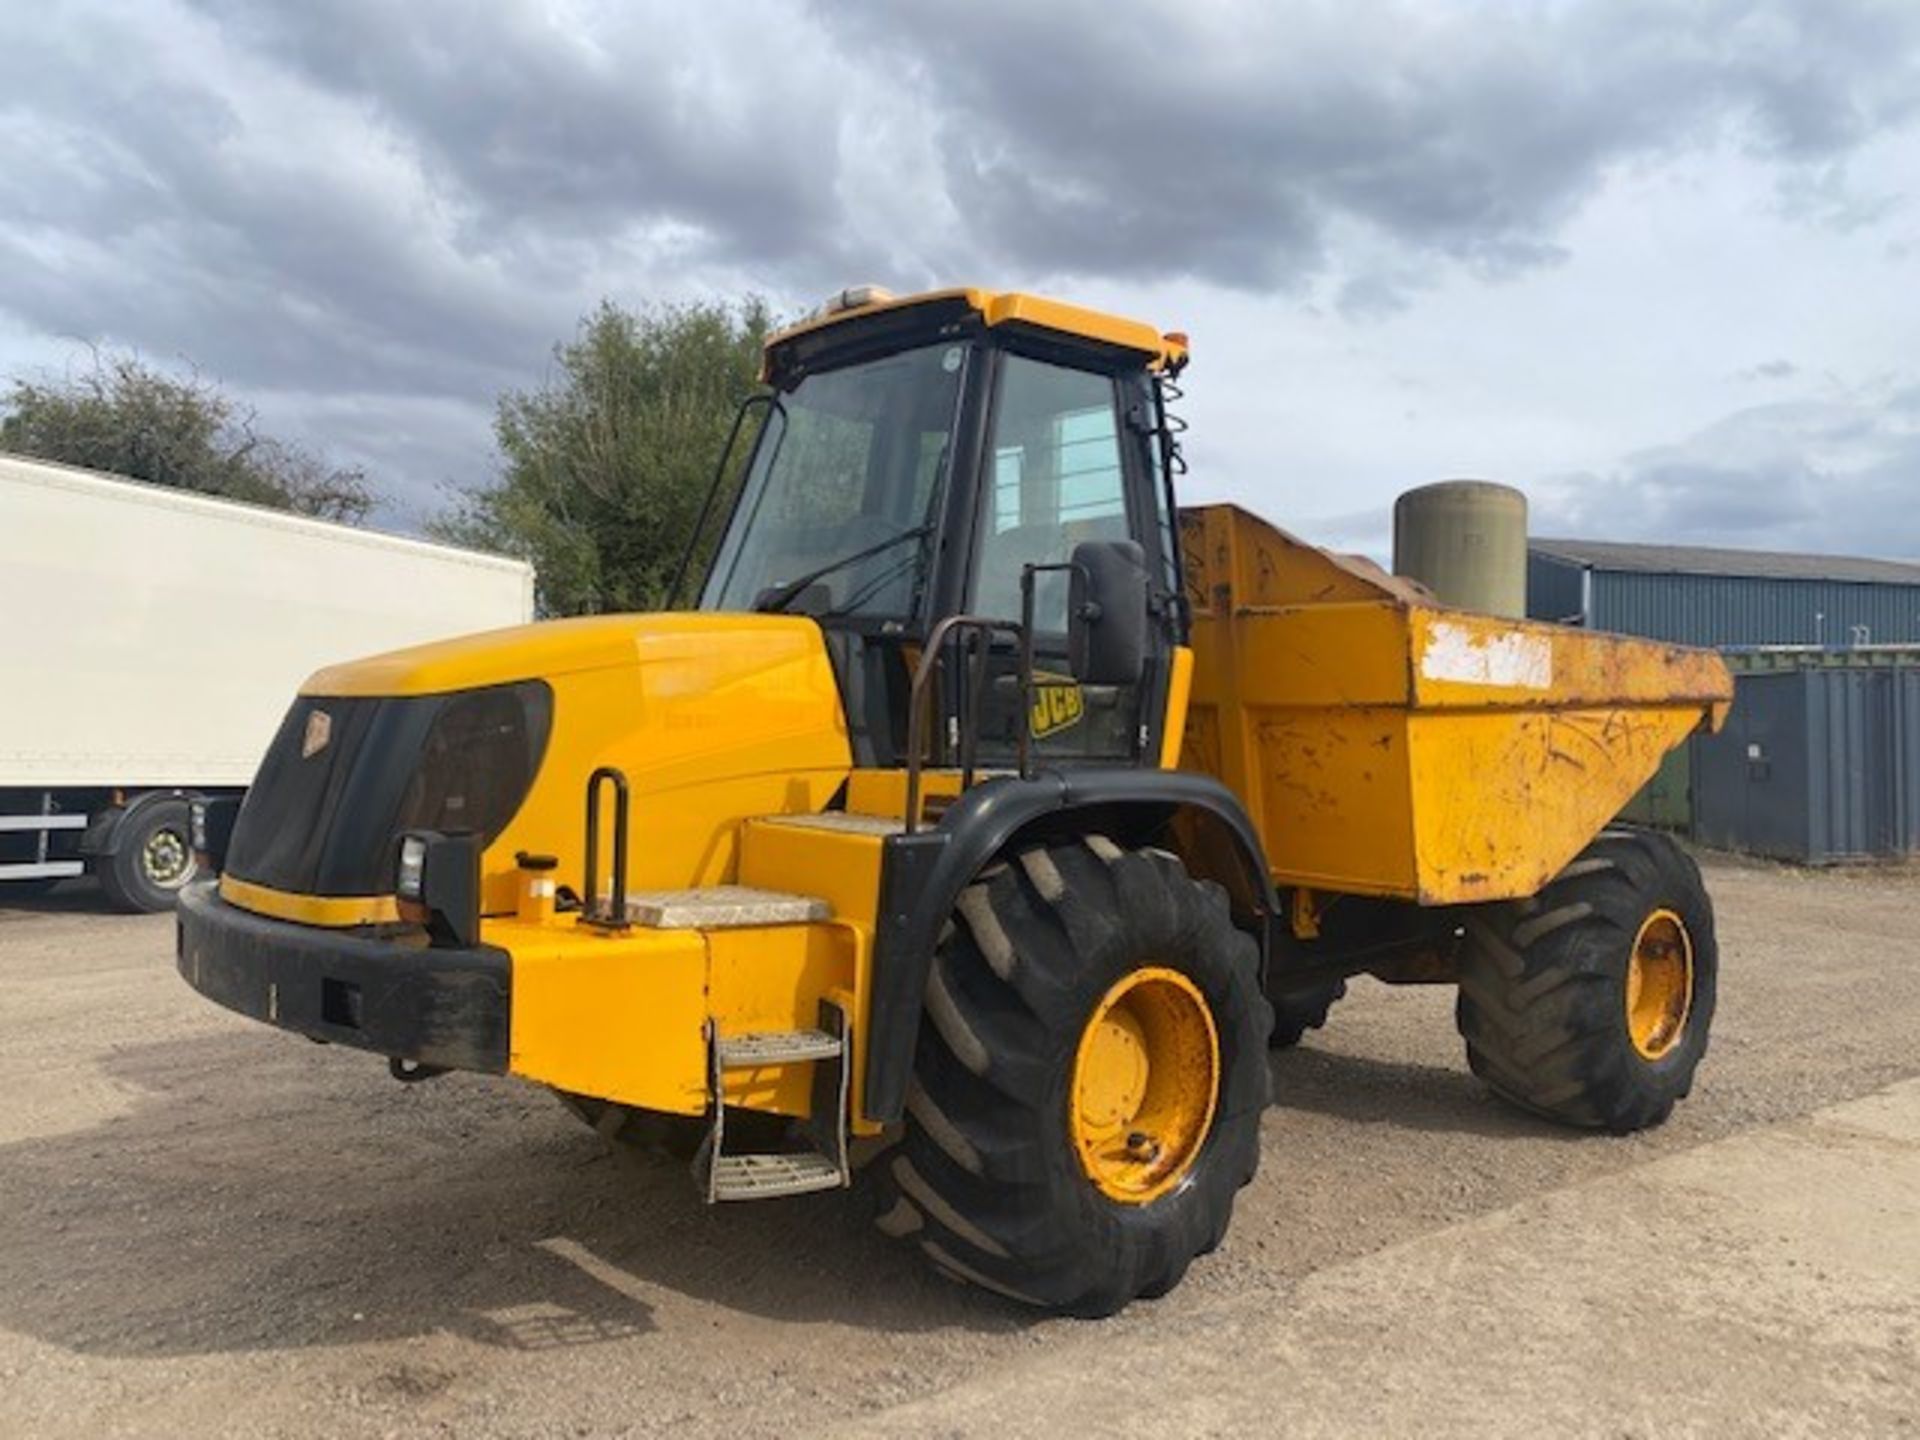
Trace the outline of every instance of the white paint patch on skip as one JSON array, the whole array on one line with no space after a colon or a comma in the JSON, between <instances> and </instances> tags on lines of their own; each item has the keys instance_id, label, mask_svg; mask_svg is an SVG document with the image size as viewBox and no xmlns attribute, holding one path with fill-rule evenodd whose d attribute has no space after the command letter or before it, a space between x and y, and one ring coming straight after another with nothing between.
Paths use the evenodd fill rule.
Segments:
<instances>
[{"instance_id":1,"label":"white paint patch on skip","mask_svg":"<svg viewBox=\"0 0 1920 1440\"><path fill-rule=\"evenodd\" d=\"M1421 664L1422 678L1483 686L1545 690L1552 684L1552 642L1549 637L1517 631L1488 633L1440 620L1431 626Z\"/></svg>"}]
</instances>

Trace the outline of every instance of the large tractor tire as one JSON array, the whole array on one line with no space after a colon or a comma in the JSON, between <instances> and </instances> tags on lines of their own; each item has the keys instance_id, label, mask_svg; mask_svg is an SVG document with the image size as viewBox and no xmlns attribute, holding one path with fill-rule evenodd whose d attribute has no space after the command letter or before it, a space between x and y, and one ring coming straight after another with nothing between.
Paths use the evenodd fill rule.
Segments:
<instances>
[{"instance_id":1,"label":"large tractor tire","mask_svg":"<svg viewBox=\"0 0 1920 1440\"><path fill-rule=\"evenodd\" d=\"M1258 1167L1260 1118L1270 1096L1265 1051L1272 1013L1259 987L1256 943L1234 926L1223 890L1190 878L1177 858L1160 850L1128 851L1099 837L1030 849L988 870L962 894L933 961L901 1146L880 1165L880 1229L916 1243L943 1272L1037 1307L1096 1317L1174 1287L1191 1260L1220 1243L1237 1194Z\"/></svg>"},{"instance_id":2,"label":"large tractor tire","mask_svg":"<svg viewBox=\"0 0 1920 1440\"><path fill-rule=\"evenodd\" d=\"M1309 1030L1322 1028L1332 1006L1347 993L1345 980L1332 980L1296 990L1290 990L1270 995L1274 1016L1273 1028L1269 1038L1269 1048L1282 1049L1298 1045Z\"/></svg>"},{"instance_id":3,"label":"large tractor tire","mask_svg":"<svg viewBox=\"0 0 1920 1440\"><path fill-rule=\"evenodd\" d=\"M1657 832L1607 830L1534 898L1480 909L1467 917L1456 1014L1471 1068L1496 1092L1522 1107L1563 1123L1624 1133L1660 1124L1688 1092L1707 1045L1716 996L1717 951L1711 905L1694 862L1674 842Z\"/></svg>"}]
</instances>

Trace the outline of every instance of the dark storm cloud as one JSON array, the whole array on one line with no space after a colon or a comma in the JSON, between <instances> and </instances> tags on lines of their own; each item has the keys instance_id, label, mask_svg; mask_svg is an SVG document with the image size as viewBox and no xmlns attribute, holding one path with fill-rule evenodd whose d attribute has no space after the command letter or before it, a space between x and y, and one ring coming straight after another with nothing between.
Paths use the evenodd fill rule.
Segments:
<instances>
[{"instance_id":1,"label":"dark storm cloud","mask_svg":"<svg viewBox=\"0 0 1920 1440\"><path fill-rule=\"evenodd\" d=\"M1619 167L1730 139L1777 168L1786 202L1813 223L1866 224L1883 201L1851 189L1847 159L1913 105L1919 7L1902 3L1541 3L1147 7L986 0L964 8L469 4L448 0L83 0L41 10L0 44L0 319L30 335L131 345L162 361L191 356L212 377L260 398L264 420L376 467L401 516L432 509L440 481L475 479L494 396L538 381L548 350L602 294L627 302L761 288L786 306L851 279L1201 279L1245 292L1284 291L1330 276L1328 304L1350 320L1403 313L1441 269L1500 275L1559 258L1563 223Z\"/></svg>"},{"instance_id":2,"label":"dark storm cloud","mask_svg":"<svg viewBox=\"0 0 1920 1440\"><path fill-rule=\"evenodd\" d=\"M359 181L350 152L316 164L315 155L335 138L324 133L284 134L274 144L250 135L234 99L205 83L136 63L102 63L142 38L140 30L83 12L66 44L42 56L10 46L0 70L16 137L0 170L0 303L25 323L56 336L116 339L166 358L186 354L225 378L265 388L281 384L456 391L497 381L502 336L537 343L533 332L519 335L516 308L443 263L435 245Z\"/></svg>"},{"instance_id":3,"label":"dark storm cloud","mask_svg":"<svg viewBox=\"0 0 1920 1440\"><path fill-rule=\"evenodd\" d=\"M635 7L597 36L555 20L550 11L516 5L477 7L459 0L331 0L263 6L243 0L192 0L235 36L321 88L355 98L421 154L440 185L452 186L471 207L468 241L484 247L488 230L591 235L647 218L681 222L700 231L711 259L767 258L837 246L838 208L829 184L838 147L830 76L781 67L778 56L753 56L749 44L758 27L738 25L741 49L733 49L724 18L689 27L690 12Z\"/></svg>"},{"instance_id":4,"label":"dark storm cloud","mask_svg":"<svg viewBox=\"0 0 1920 1440\"><path fill-rule=\"evenodd\" d=\"M1122 11L1093 0L1046 4L985 0L938 24L921 5L825 9L852 49L886 57L912 74L938 113L947 187L988 252L1004 263L1055 272L1152 278L1181 273L1256 291L1297 282L1323 265L1330 221L1356 220L1415 250L1497 274L1559 259L1554 230L1613 166L1708 139L1730 126L1744 144L1796 167L1830 164L1914 106L1920 8L1895 4L1609 3L1446 7L1424 4L1156 7Z\"/></svg>"}]
</instances>

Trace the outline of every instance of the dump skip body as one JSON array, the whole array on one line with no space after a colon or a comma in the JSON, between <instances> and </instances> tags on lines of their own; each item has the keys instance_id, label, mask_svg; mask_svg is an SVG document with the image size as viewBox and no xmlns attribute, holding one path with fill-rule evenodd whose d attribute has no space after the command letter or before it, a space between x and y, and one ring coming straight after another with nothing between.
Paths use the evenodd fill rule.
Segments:
<instances>
[{"instance_id":1,"label":"dump skip body","mask_svg":"<svg viewBox=\"0 0 1920 1440\"><path fill-rule=\"evenodd\" d=\"M1445 905L1530 896L1564 867L1651 777L1663 756L1698 728L1718 729L1732 701L1732 679L1720 657L1707 651L1539 622L1508 620L1456 610L1368 563L1318 550L1232 505L1182 511L1183 550L1194 624L1195 671L1181 765L1216 775L1239 794L1260 829L1276 884Z\"/></svg>"}]
</instances>

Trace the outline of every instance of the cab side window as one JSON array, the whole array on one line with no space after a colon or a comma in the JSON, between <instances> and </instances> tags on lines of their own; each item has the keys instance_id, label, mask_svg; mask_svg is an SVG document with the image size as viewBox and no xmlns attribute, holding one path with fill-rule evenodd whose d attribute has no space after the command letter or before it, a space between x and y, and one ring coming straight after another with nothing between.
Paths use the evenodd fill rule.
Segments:
<instances>
[{"instance_id":1,"label":"cab side window","mask_svg":"<svg viewBox=\"0 0 1920 1440\"><path fill-rule=\"evenodd\" d=\"M991 441L991 478L986 490L976 565L973 609L998 619L1017 620L1021 612L1020 578L1025 565L1061 563L1084 541L1129 538L1113 383L1108 377L1008 354L1001 365ZM1037 577L1034 627L1041 634L1065 633L1067 576L1059 571Z\"/></svg>"}]
</instances>

